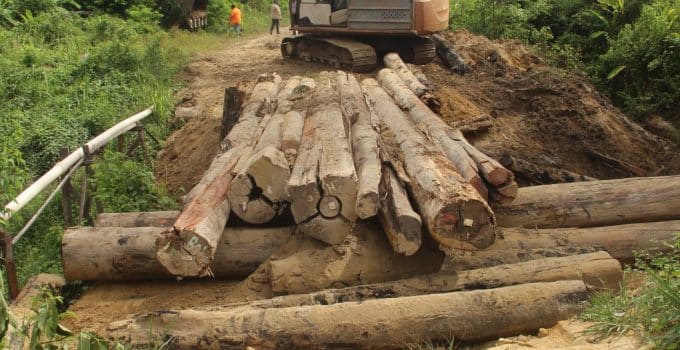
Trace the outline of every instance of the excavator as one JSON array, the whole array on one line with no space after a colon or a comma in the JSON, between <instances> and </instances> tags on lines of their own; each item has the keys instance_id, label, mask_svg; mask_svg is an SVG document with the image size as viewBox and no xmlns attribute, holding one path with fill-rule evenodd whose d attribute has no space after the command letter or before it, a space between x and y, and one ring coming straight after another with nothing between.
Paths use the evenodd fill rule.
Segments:
<instances>
[{"instance_id":1,"label":"excavator","mask_svg":"<svg viewBox=\"0 0 680 350\"><path fill-rule=\"evenodd\" d=\"M284 58L292 58L329 63L335 67L358 72L369 72L377 67L379 58L389 52L398 52L404 61L416 64L425 64L433 60L436 54L434 42L427 35L447 29L449 24L449 0L290 0L291 29L299 35L286 37L282 40L281 51Z\"/></svg>"}]
</instances>

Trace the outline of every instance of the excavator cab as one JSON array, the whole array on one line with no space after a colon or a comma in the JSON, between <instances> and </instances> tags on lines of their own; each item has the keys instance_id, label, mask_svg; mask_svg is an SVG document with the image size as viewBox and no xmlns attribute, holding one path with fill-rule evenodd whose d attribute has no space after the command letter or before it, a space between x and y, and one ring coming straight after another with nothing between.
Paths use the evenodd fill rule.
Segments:
<instances>
[{"instance_id":1,"label":"excavator cab","mask_svg":"<svg viewBox=\"0 0 680 350\"><path fill-rule=\"evenodd\" d=\"M398 52L404 61L420 64L428 63L434 59L435 47L431 39L423 36L447 29L449 22L449 0L292 0L291 5L291 29L302 35L284 38L281 45L282 55L287 58L299 58L308 61L314 60L329 63L336 67L361 72L372 71L377 65L378 59L388 52Z\"/></svg>"}]
</instances>

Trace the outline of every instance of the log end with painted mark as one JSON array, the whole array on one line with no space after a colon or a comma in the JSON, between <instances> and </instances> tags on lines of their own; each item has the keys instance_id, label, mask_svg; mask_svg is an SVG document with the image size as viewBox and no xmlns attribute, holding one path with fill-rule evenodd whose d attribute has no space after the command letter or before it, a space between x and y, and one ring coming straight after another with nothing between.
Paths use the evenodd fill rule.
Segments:
<instances>
[{"instance_id":1,"label":"log end with painted mark","mask_svg":"<svg viewBox=\"0 0 680 350\"><path fill-rule=\"evenodd\" d=\"M192 233L182 232L178 233L173 230L164 232L160 238L156 241L156 256L161 265L172 275L180 277L206 276L213 275L208 266L212 259L207 257L213 257L213 250L205 239Z\"/></svg>"},{"instance_id":2,"label":"log end with painted mark","mask_svg":"<svg viewBox=\"0 0 680 350\"><path fill-rule=\"evenodd\" d=\"M426 223L431 235L441 244L450 248L466 250L479 250L489 247L495 240L495 217L489 213L488 206L479 201L468 201L461 204L451 204L443 207L431 221L427 221Z\"/></svg>"}]
</instances>

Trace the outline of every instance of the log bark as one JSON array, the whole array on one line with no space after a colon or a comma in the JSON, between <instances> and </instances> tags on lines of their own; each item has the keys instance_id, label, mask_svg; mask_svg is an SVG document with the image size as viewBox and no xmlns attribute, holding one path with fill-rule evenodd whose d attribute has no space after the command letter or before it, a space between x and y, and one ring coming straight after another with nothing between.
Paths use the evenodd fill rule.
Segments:
<instances>
[{"instance_id":1,"label":"log bark","mask_svg":"<svg viewBox=\"0 0 680 350\"><path fill-rule=\"evenodd\" d=\"M401 254L408 256L415 254L420 248L422 241L422 224L421 217L413 210L404 187L394 171L391 167L385 166L382 173L382 177L380 185L380 194L382 201L378 218L395 252Z\"/></svg>"},{"instance_id":2,"label":"log bark","mask_svg":"<svg viewBox=\"0 0 680 350\"><path fill-rule=\"evenodd\" d=\"M341 245L329 246L317 240L298 235L271 257L266 269L268 277L267 281L274 295L307 293L321 290L362 284L383 282L437 272L440 268L443 260L443 254L431 241L423 246L415 255L409 257L395 254L379 226L371 222L357 223L352 233L346 236Z\"/></svg>"},{"instance_id":3,"label":"log bark","mask_svg":"<svg viewBox=\"0 0 680 350\"><path fill-rule=\"evenodd\" d=\"M456 53L452 45L443 37L439 35L432 35L431 37L434 41L437 54L451 70L461 75L466 74L469 70L469 68L461 56Z\"/></svg>"},{"instance_id":4,"label":"log bark","mask_svg":"<svg viewBox=\"0 0 680 350\"><path fill-rule=\"evenodd\" d=\"M235 124L227 136L222 142L222 149L227 150L238 145L249 144L252 140L252 136L260 123L263 116L271 113L275 110L278 92L282 79L277 73L272 74L263 74L258 77L256 84L248 99L243 106L238 122Z\"/></svg>"},{"instance_id":5,"label":"log bark","mask_svg":"<svg viewBox=\"0 0 680 350\"><path fill-rule=\"evenodd\" d=\"M296 161L301 140L304 123L304 112L294 110L285 114L283 124L282 122L281 148L283 151L290 168L292 169Z\"/></svg>"},{"instance_id":6,"label":"log bark","mask_svg":"<svg viewBox=\"0 0 680 350\"><path fill-rule=\"evenodd\" d=\"M474 161L460 144L452 140L448 135L453 130L424 104L419 100L415 94L406 87L394 71L389 69L382 69L378 74L378 80L383 87L394 99L397 105L407 113L411 121L425 134L434 141L456 168L458 173L476 189L485 201L488 197L488 190L479 176L479 169Z\"/></svg>"},{"instance_id":7,"label":"log bark","mask_svg":"<svg viewBox=\"0 0 680 350\"><path fill-rule=\"evenodd\" d=\"M572 280L581 280L591 289L599 290L604 289L619 291L623 276L623 272L620 262L604 251L564 257L551 257L516 263L489 267L465 271L446 271L399 280L335 289L330 289L312 293L287 295L250 302L235 303L207 309L211 311L222 311L282 308L315 305L330 305L340 303L364 301L374 299L394 298L469 290L488 289L530 283Z\"/></svg>"},{"instance_id":8,"label":"log bark","mask_svg":"<svg viewBox=\"0 0 680 350\"><path fill-rule=\"evenodd\" d=\"M402 60L397 53L389 53L385 55L383 60L386 67L392 69L412 92L419 98L429 92L429 89L415 77L415 76Z\"/></svg>"},{"instance_id":9,"label":"log bark","mask_svg":"<svg viewBox=\"0 0 680 350\"><path fill-rule=\"evenodd\" d=\"M561 281L557 282L526 284L495 289L354 302L289 308L227 312L186 310L153 314L111 324L108 330L115 338L119 337L133 345L148 342L149 335L168 335L173 338L172 348L182 349L255 346L259 348L333 348L339 345L350 348L401 348L406 344L425 341L449 341L453 339L472 341L509 336L553 326L557 321L571 317L581 311L588 297L587 289L583 281Z\"/></svg>"},{"instance_id":10,"label":"log bark","mask_svg":"<svg viewBox=\"0 0 680 350\"><path fill-rule=\"evenodd\" d=\"M286 81L277 98L277 106L270 118L263 119L263 125L257 128L262 130L261 135L255 135L257 139L252 152L237 173L228 192L227 196L233 212L244 221L254 224L261 224L269 222L287 206L288 196L285 190L286 184L290 176L290 170L289 165L281 148L281 132L284 115L291 110L293 103L288 99L301 81L297 76Z\"/></svg>"},{"instance_id":11,"label":"log bark","mask_svg":"<svg viewBox=\"0 0 680 350\"><path fill-rule=\"evenodd\" d=\"M504 187L514 183L514 174L494 159L485 154L469 143L460 130L453 130L450 134L451 138L461 146L475 162L485 180L494 187Z\"/></svg>"},{"instance_id":12,"label":"log bark","mask_svg":"<svg viewBox=\"0 0 680 350\"><path fill-rule=\"evenodd\" d=\"M370 103L381 123L381 143L392 164L397 164L397 168L403 168L410 180L407 186L430 233L441 244L452 248L465 249L482 249L490 245L494 240L495 219L491 209L472 186L459 176L453 164L416 130L406 116L375 80L367 79L362 82L362 88L367 95Z\"/></svg>"},{"instance_id":13,"label":"log bark","mask_svg":"<svg viewBox=\"0 0 680 350\"><path fill-rule=\"evenodd\" d=\"M67 280L98 281L116 281L168 279L173 277L157 260L155 252L155 241L160 238L163 229L158 227L136 227L132 228L118 227L79 227L66 230L62 242L62 258L64 275ZM244 277L256 270L256 268L292 236L293 227L267 228L242 228L230 227L225 229L216 248L215 257L210 265L210 269L216 277Z\"/></svg>"},{"instance_id":14,"label":"log bark","mask_svg":"<svg viewBox=\"0 0 680 350\"><path fill-rule=\"evenodd\" d=\"M153 212L141 212L119 213L102 213L98 215L95 224L96 227L159 227L164 228L171 227L179 215L179 211L157 211Z\"/></svg>"},{"instance_id":15,"label":"log bark","mask_svg":"<svg viewBox=\"0 0 680 350\"><path fill-rule=\"evenodd\" d=\"M652 256L670 250L668 243L672 241L675 234L680 231L680 220L651 223L633 224L588 228L542 229L538 230L517 228L513 229L501 229L495 243L485 250L476 252L447 251L448 261L447 268L461 270L474 269L502 264L509 264L547 257L564 256L587 253L600 250L604 250L622 262L631 262L635 257L635 251L648 251Z\"/></svg>"},{"instance_id":16,"label":"log bark","mask_svg":"<svg viewBox=\"0 0 680 350\"><path fill-rule=\"evenodd\" d=\"M377 135L374 129L371 113L367 105L359 83L353 75L338 71L336 78L337 85L341 100L341 107L345 116L353 123L351 127L352 147L358 180L358 190L355 210L358 217L364 219L375 216L380 205L378 190L381 174L381 163L378 152Z\"/></svg>"},{"instance_id":17,"label":"log bark","mask_svg":"<svg viewBox=\"0 0 680 350\"><path fill-rule=\"evenodd\" d=\"M347 129L348 121L344 118L340 105L340 98L335 87L335 80L328 75L324 75L312 94L312 104L308 112L308 121L314 129L318 161L318 187L314 189L309 189L317 179L308 179L306 186L292 187L291 197L292 207L303 207L304 216L298 215L295 219L298 224L298 231L330 244L339 244L351 230L352 223L356 220L357 178L349 142ZM310 196L302 197L292 194L302 188L310 191L320 191L318 202L309 202ZM322 215L315 216L320 204L333 206L324 208L321 213L332 213L337 211L337 202L339 202L338 216L330 217ZM334 200L319 201L325 197L333 197ZM309 168L316 167L313 163L303 165ZM304 173L311 173L314 169L305 169ZM291 181L300 182L292 176ZM299 210L294 208L294 217ZM309 130L306 121L305 130Z\"/></svg>"},{"instance_id":18,"label":"log bark","mask_svg":"<svg viewBox=\"0 0 680 350\"><path fill-rule=\"evenodd\" d=\"M499 225L505 227L549 228L560 227L586 227L680 219L680 175L674 176L595 181L527 187L520 188L517 199L511 205L499 205L495 209Z\"/></svg>"}]
</instances>

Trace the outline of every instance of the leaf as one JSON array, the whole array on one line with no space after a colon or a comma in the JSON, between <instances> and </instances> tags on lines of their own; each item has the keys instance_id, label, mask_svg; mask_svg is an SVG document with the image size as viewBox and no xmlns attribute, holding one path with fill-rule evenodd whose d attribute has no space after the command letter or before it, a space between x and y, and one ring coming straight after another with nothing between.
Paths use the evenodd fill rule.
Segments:
<instances>
[{"instance_id":1,"label":"leaf","mask_svg":"<svg viewBox=\"0 0 680 350\"><path fill-rule=\"evenodd\" d=\"M594 40L603 36L607 37L608 39L608 33L605 31L597 31L593 33L592 33L589 38L592 40Z\"/></svg>"},{"instance_id":2,"label":"leaf","mask_svg":"<svg viewBox=\"0 0 680 350\"><path fill-rule=\"evenodd\" d=\"M61 324L58 324L57 326L56 333L61 336L65 336L64 337L73 335L73 333L72 331Z\"/></svg>"},{"instance_id":3,"label":"leaf","mask_svg":"<svg viewBox=\"0 0 680 350\"><path fill-rule=\"evenodd\" d=\"M613 70L608 74L607 79L610 80L614 78L624 70L628 67L625 65L621 65Z\"/></svg>"}]
</instances>

